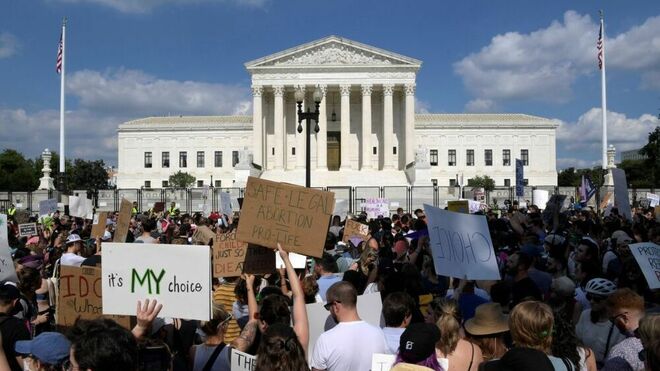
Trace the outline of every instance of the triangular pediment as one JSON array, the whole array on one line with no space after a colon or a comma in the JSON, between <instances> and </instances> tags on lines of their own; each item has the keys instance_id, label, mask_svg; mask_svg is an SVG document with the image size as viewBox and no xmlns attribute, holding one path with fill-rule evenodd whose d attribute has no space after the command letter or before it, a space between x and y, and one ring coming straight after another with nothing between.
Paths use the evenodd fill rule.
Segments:
<instances>
[{"instance_id":1,"label":"triangular pediment","mask_svg":"<svg viewBox=\"0 0 660 371\"><path fill-rule=\"evenodd\" d=\"M329 37L305 44L249 62L244 65L249 69L267 67L338 66L406 66L419 68L421 61L360 43L335 36Z\"/></svg>"}]
</instances>

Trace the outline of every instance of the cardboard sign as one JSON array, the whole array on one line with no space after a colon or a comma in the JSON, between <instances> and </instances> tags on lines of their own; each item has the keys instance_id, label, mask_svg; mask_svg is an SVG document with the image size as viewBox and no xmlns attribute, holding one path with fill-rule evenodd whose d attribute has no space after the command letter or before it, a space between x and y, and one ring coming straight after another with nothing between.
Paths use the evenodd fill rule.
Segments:
<instances>
[{"instance_id":1,"label":"cardboard sign","mask_svg":"<svg viewBox=\"0 0 660 371\"><path fill-rule=\"evenodd\" d=\"M655 206L654 209L655 217L657 222L660 222L660 206Z\"/></svg>"},{"instance_id":2,"label":"cardboard sign","mask_svg":"<svg viewBox=\"0 0 660 371\"><path fill-rule=\"evenodd\" d=\"M23 224L19 224L19 236L22 237L28 237L38 235L36 223L25 223Z\"/></svg>"},{"instance_id":3,"label":"cardboard sign","mask_svg":"<svg viewBox=\"0 0 660 371\"><path fill-rule=\"evenodd\" d=\"M389 217L389 200L382 198L367 198L363 204L364 211L367 213L367 218L374 219L380 217Z\"/></svg>"},{"instance_id":4,"label":"cardboard sign","mask_svg":"<svg viewBox=\"0 0 660 371\"><path fill-rule=\"evenodd\" d=\"M362 241L366 241L367 237L369 234L369 226L358 222L353 220L347 220L345 225L344 230L342 241L347 244L351 237L359 237Z\"/></svg>"},{"instance_id":5,"label":"cardboard sign","mask_svg":"<svg viewBox=\"0 0 660 371\"><path fill-rule=\"evenodd\" d=\"M632 220L632 213L630 205L628 194L627 182L625 172L623 169L613 168L611 171L613 176L614 186L615 190L614 191L615 203L620 215L624 216L628 220Z\"/></svg>"},{"instance_id":6,"label":"cardboard sign","mask_svg":"<svg viewBox=\"0 0 660 371\"><path fill-rule=\"evenodd\" d=\"M69 215L86 219L93 219L93 205L92 200L85 198L74 196L69 196Z\"/></svg>"},{"instance_id":7,"label":"cardboard sign","mask_svg":"<svg viewBox=\"0 0 660 371\"><path fill-rule=\"evenodd\" d=\"M188 245L109 243L103 245L103 262L102 266L103 280L103 314L134 315L137 301L143 301L148 298L157 300L164 305L159 316L208 321L211 317L211 281L210 250L208 246Z\"/></svg>"},{"instance_id":8,"label":"cardboard sign","mask_svg":"<svg viewBox=\"0 0 660 371\"><path fill-rule=\"evenodd\" d=\"M193 243L197 244L201 244L208 245L216 236L214 232L207 226L202 225L197 227L192 237Z\"/></svg>"},{"instance_id":9,"label":"cardboard sign","mask_svg":"<svg viewBox=\"0 0 660 371\"><path fill-rule=\"evenodd\" d=\"M235 231L230 233L219 234L214 241L213 248L213 277L233 277L242 275L248 245L247 243L236 240L236 234Z\"/></svg>"},{"instance_id":10,"label":"cardboard sign","mask_svg":"<svg viewBox=\"0 0 660 371\"><path fill-rule=\"evenodd\" d=\"M7 281L16 282L18 281L10 250L8 243L7 215L3 214L0 214L0 281L9 280Z\"/></svg>"},{"instance_id":11,"label":"cardboard sign","mask_svg":"<svg viewBox=\"0 0 660 371\"><path fill-rule=\"evenodd\" d=\"M46 199L48 200L40 201L39 204L39 215L41 216L45 216L56 212L58 208L58 206L57 199Z\"/></svg>"},{"instance_id":12,"label":"cardboard sign","mask_svg":"<svg viewBox=\"0 0 660 371\"><path fill-rule=\"evenodd\" d=\"M153 208L153 212L157 213L162 212L165 210L165 202L155 202Z\"/></svg>"},{"instance_id":13,"label":"cardboard sign","mask_svg":"<svg viewBox=\"0 0 660 371\"><path fill-rule=\"evenodd\" d=\"M631 251L646 279L650 289L652 290L660 288L660 245L650 242L643 243L638 243L629 245Z\"/></svg>"},{"instance_id":14,"label":"cardboard sign","mask_svg":"<svg viewBox=\"0 0 660 371\"><path fill-rule=\"evenodd\" d=\"M108 212L100 212L94 215L93 223L91 233L91 238L103 237L106 227Z\"/></svg>"},{"instance_id":15,"label":"cardboard sign","mask_svg":"<svg viewBox=\"0 0 660 371\"><path fill-rule=\"evenodd\" d=\"M256 356L252 355L237 350L232 348L231 353L231 371L254 371L256 366Z\"/></svg>"},{"instance_id":16,"label":"cardboard sign","mask_svg":"<svg viewBox=\"0 0 660 371\"><path fill-rule=\"evenodd\" d=\"M233 212L231 202L231 196L229 193L225 192L220 192L219 195L219 202L220 210L219 208L220 213L228 215L232 215Z\"/></svg>"},{"instance_id":17,"label":"cardboard sign","mask_svg":"<svg viewBox=\"0 0 660 371\"><path fill-rule=\"evenodd\" d=\"M125 242L128 232L131 217L132 203L126 199L122 198L121 204L114 235L113 242L121 243Z\"/></svg>"},{"instance_id":18,"label":"cardboard sign","mask_svg":"<svg viewBox=\"0 0 660 371\"><path fill-rule=\"evenodd\" d=\"M271 273L275 271L275 266L276 262L273 250L262 246L252 244L248 244L245 260L243 268L243 273L250 274L257 274L262 275Z\"/></svg>"},{"instance_id":19,"label":"cardboard sign","mask_svg":"<svg viewBox=\"0 0 660 371\"><path fill-rule=\"evenodd\" d=\"M294 269L305 269L307 262L307 256L302 255L294 253L289 253L289 259ZM285 268L285 265L278 251L275 251L275 261L276 263L275 268L279 269L280 268Z\"/></svg>"},{"instance_id":20,"label":"cardboard sign","mask_svg":"<svg viewBox=\"0 0 660 371\"><path fill-rule=\"evenodd\" d=\"M288 251L321 258L329 223L334 206L334 193L283 183L279 183L249 176L245 192L245 197L241 211L241 220L238 227L237 236L239 240L272 248L276 248L278 241Z\"/></svg>"},{"instance_id":21,"label":"cardboard sign","mask_svg":"<svg viewBox=\"0 0 660 371\"><path fill-rule=\"evenodd\" d=\"M339 215L342 220L346 218L349 211L349 205L348 200L344 199L336 199L335 201L335 205L333 213L333 215Z\"/></svg>"},{"instance_id":22,"label":"cardboard sign","mask_svg":"<svg viewBox=\"0 0 660 371\"><path fill-rule=\"evenodd\" d=\"M488 227L486 216L482 215L473 215L449 212L424 203L424 210L427 217L429 234L435 268L438 274L464 279L475 280L499 280L500 276L495 254Z\"/></svg>"},{"instance_id":23,"label":"cardboard sign","mask_svg":"<svg viewBox=\"0 0 660 371\"><path fill-rule=\"evenodd\" d=\"M102 298L101 269L94 267L85 267L61 266L59 284L58 303L56 317L56 324L63 326L72 326L78 318L88 320L96 319L102 317L106 317L114 320L124 327L130 329L130 316L103 316Z\"/></svg>"},{"instance_id":24,"label":"cardboard sign","mask_svg":"<svg viewBox=\"0 0 660 371\"><path fill-rule=\"evenodd\" d=\"M458 200L456 201L447 201L447 207L449 211L462 213L467 214L469 213L469 204L468 200Z\"/></svg>"},{"instance_id":25,"label":"cardboard sign","mask_svg":"<svg viewBox=\"0 0 660 371\"><path fill-rule=\"evenodd\" d=\"M392 368L394 363L396 359L396 355L392 354L388 354L374 353L372 356L372 362L371 371L388 371Z\"/></svg>"}]
</instances>

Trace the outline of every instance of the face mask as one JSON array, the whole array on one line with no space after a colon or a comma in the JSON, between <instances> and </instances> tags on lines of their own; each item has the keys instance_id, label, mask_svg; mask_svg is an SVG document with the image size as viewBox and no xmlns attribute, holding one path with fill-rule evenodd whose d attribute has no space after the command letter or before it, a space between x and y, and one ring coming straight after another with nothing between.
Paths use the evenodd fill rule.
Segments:
<instances>
[{"instance_id":1,"label":"face mask","mask_svg":"<svg viewBox=\"0 0 660 371\"><path fill-rule=\"evenodd\" d=\"M35 368L33 368L33 363L32 359L28 358L24 358L23 361L23 370L26 371L32 371L37 369Z\"/></svg>"}]
</instances>

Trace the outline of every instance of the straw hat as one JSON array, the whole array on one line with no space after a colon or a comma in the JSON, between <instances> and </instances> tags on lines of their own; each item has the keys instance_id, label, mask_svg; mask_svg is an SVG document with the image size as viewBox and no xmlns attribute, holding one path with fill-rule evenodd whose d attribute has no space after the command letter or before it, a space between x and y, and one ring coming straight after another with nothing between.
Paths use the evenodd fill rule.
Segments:
<instances>
[{"instance_id":1,"label":"straw hat","mask_svg":"<svg viewBox=\"0 0 660 371\"><path fill-rule=\"evenodd\" d=\"M467 332L472 335L489 335L509 331L508 318L503 313L499 303L487 303L477 306L474 317L466 321L464 327Z\"/></svg>"}]
</instances>

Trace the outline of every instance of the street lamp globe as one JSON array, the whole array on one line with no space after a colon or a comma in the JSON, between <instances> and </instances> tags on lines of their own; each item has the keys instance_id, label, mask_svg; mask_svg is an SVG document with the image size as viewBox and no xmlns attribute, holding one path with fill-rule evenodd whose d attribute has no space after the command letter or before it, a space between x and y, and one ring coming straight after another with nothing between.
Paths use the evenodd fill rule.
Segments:
<instances>
[{"instance_id":1,"label":"street lamp globe","mask_svg":"<svg viewBox=\"0 0 660 371\"><path fill-rule=\"evenodd\" d=\"M300 87L298 87L295 92L295 99L298 104L300 104L303 102L304 98L304 93Z\"/></svg>"},{"instance_id":2,"label":"street lamp globe","mask_svg":"<svg viewBox=\"0 0 660 371\"><path fill-rule=\"evenodd\" d=\"M317 86L313 94L313 98L315 103L318 104L321 102L323 97L320 88Z\"/></svg>"}]
</instances>

